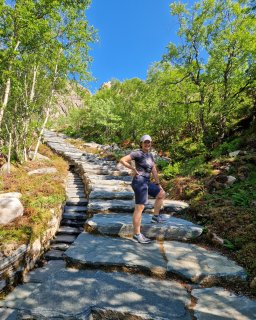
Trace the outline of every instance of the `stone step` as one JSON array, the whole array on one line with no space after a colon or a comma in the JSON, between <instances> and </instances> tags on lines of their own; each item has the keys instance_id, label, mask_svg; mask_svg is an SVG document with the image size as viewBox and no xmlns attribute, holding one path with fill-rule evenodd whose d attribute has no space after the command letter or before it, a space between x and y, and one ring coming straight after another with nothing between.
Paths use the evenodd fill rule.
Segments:
<instances>
[{"instance_id":1,"label":"stone step","mask_svg":"<svg viewBox=\"0 0 256 320\"><path fill-rule=\"evenodd\" d=\"M73 212L87 212L87 206L83 206L76 205L72 206L64 206L64 211L68 213Z\"/></svg>"},{"instance_id":2,"label":"stone step","mask_svg":"<svg viewBox=\"0 0 256 320\"><path fill-rule=\"evenodd\" d=\"M143 214L142 216L141 229L144 235L150 238L154 239L159 238L157 239L180 240L185 241L199 237L203 231L203 227L192 223L192 222L177 218L166 215L161 215L166 218L166 222L157 224L151 222L152 214ZM132 216L128 213L109 213L107 214L99 214L95 215L90 219L86 220L85 229L89 232L98 233L103 235L107 235L123 237L130 237L133 233Z\"/></svg>"},{"instance_id":3,"label":"stone step","mask_svg":"<svg viewBox=\"0 0 256 320\"><path fill-rule=\"evenodd\" d=\"M80 220L84 221L88 218L87 217L84 213L74 212L65 212L62 214L62 218L64 219L75 220Z\"/></svg>"},{"instance_id":4,"label":"stone step","mask_svg":"<svg viewBox=\"0 0 256 320\"><path fill-rule=\"evenodd\" d=\"M245 270L230 259L214 251L209 250L194 244L184 243L175 241L163 243L163 249L165 253L167 261L167 269L168 273L174 273L180 275L193 282L208 285L212 285L217 284L222 285L225 283L236 286L240 282L244 282L247 277Z\"/></svg>"},{"instance_id":5,"label":"stone step","mask_svg":"<svg viewBox=\"0 0 256 320\"><path fill-rule=\"evenodd\" d=\"M84 228L78 228L66 226L64 227L65 226L61 226L58 230L57 235L60 234L64 234L77 235L84 230L82 229Z\"/></svg>"},{"instance_id":6,"label":"stone step","mask_svg":"<svg viewBox=\"0 0 256 320\"><path fill-rule=\"evenodd\" d=\"M245 283L247 275L243 268L237 265L235 262L220 254L203 248L193 244L174 241L165 241L161 242L153 241L151 243L143 245L133 241L132 239L116 238L92 234L84 232L79 235L75 241L64 254L67 261L73 266L111 266L128 267L136 270L145 271L149 270L163 275L168 274L172 274L178 276L182 279L186 279L194 283L206 285L216 285L225 284L236 287L238 282Z\"/></svg>"},{"instance_id":7,"label":"stone step","mask_svg":"<svg viewBox=\"0 0 256 320\"><path fill-rule=\"evenodd\" d=\"M76 235L60 235L56 236L52 241L51 239L51 244L62 243L70 244L74 242L77 237Z\"/></svg>"},{"instance_id":8,"label":"stone step","mask_svg":"<svg viewBox=\"0 0 256 320\"><path fill-rule=\"evenodd\" d=\"M89 200L94 199L133 199L134 197L134 192L132 191L112 191L104 190L106 191L98 190L95 187L94 190L90 192L89 196Z\"/></svg>"},{"instance_id":9,"label":"stone step","mask_svg":"<svg viewBox=\"0 0 256 320\"><path fill-rule=\"evenodd\" d=\"M76 220L66 219L62 219L61 222L61 226L79 227L80 227L84 228L83 227L85 223L85 221L81 220Z\"/></svg>"},{"instance_id":10,"label":"stone step","mask_svg":"<svg viewBox=\"0 0 256 320\"><path fill-rule=\"evenodd\" d=\"M80 182L70 181L66 183L67 187L68 188L79 187L83 187L84 185L83 181Z\"/></svg>"},{"instance_id":11,"label":"stone step","mask_svg":"<svg viewBox=\"0 0 256 320\"><path fill-rule=\"evenodd\" d=\"M84 192L85 190L84 186L82 187L73 186L71 187L66 188L66 192Z\"/></svg>"},{"instance_id":12,"label":"stone step","mask_svg":"<svg viewBox=\"0 0 256 320\"><path fill-rule=\"evenodd\" d=\"M111 237L96 235L84 232L78 236L76 240L65 253L65 259L74 267L80 266L85 267L91 266L96 267L103 266L101 267L114 266L125 267L144 271L148 271L160 275L164 275L166 271L166 263L157 243L155 241L146 245L142 245L130 239L129 240L116 237Z\"/></svg>"},{"instance_id":13,"label":"stone step","mask_svg":"<svg viewBox=\"0 0 256 320\"><path fill-rule=\"evenodd\" d=\"M106 175L102 175L96 174L98 175L92 174L87 173L86 176L86 178L92 181L94 180L97 181L102 180L102 183L109 181L113 183L113 179L114 180L122 182L127 182L127 183L132 181L132 177L130 176L120 176Z\"/></svg>"},{"instance_id":14,"label":"stone step","mask_svg":"<svg viewBox=\"0 0 256 320\"><path fill-rule=\"evenodd\" d=\"M133 212L134 208L134 200L120 200L116 199L112 200L105 200L91 199L88 205L88 212L94 213L111 211L109 212ZM182 201L170 200L165 200L164 203L163 208L164 212L177 212L175 213L181 212L187 209L189 206L188 204ZM145 209L148 210L152 210L154 206L154 199L149 199L148 204L145 205Z\"/></svg>"},{"instance_id":15,"label":"stone step","mask_svg":"<svg viewBox=\"0 0 256 320\"><path fill-rule=\"evenodd\" d=\"M56 250L52 249L54 250L49 250L44 256L45 259L48 260L63 260L64 258L63 259L63 254L64 252L60 250Z\"/></svg>"},{"instance_id":16,"label":"stone step","mask_svg":"<svg viewBox=\"0 0 256 320\"><path fill-rule=\"evenodd\" d=\"M63 251L67 250L70 246L70 244L64 243L53 243L51 246L51 250L56 250Z\"/></svg>"},{"instance_id":17,"label":"stone step","mask_svg":"<svg viewBox=\"0 0 256 320\"><path fill-rule=\"evenodd\" d=\"M62 260L51 260L53 261L48 261L46 265L45 263L44 266L40 268L36 268L31 271L30 272L25 274L23 280L24 283L42 283L46 281L51 276L55 273L59 272L60 269L65 268L66 263Z\"/></svg>"},{"instance_id":18,"label":"stone step","mask_svg":"<svg viewBox=\"0 0 256 320\"><path fill-rule=\"evenodd\" d=\"M99 175L107 175L119 177L122 176L129 176L127 172L125 171L114 170L108 169L88 169L90 168L86 169L85 173Z\"/></svg>"},{"instance_id":19,"label":"stone step","mask_svg":"<svg viewBox=\"0 0 256 320\"><path fill-rule=\"evenodd\" d=\"M83 180L80 178L68 178L67 180L67 184L72 183L83 183Z\"/></svg>"},{"instance_id":20,"label":"stone step","mask_svg":"<svg viewBox=\"0 0 256 320\"><path fill-rule=\"evenodd\" d=\"M85 206L89 203L88 202L87 198L81 197L79 198L70 198L66 199L66 206Z\"/></svg>"},{"instance_id":21,"label":"stone step","mask_svg":"<svg viewBox=\"0 0 256 320\"><path fill-rule=\"evenodd\" d=\"M72 191L70 190L66 192L67 198L70 199L79 199L81 196L81 198L85 198L85 195L84 191Z\"/></svg>"},{"instance_id":22,"label":"stone step","mask_svg":"<svg viewBox=\"0 0 256 320\"><path fill-rule=\"evenodd\" d=\"M188 310L190 299L188 292L182 285L174 281L157 279L146 277L142 275L136 275L119 272L115 272L111 273L107 272L90 270L80 270L60 269L59 272L53 274L48 280L41 284L29 283L19 286L9 295L0 304L4 308L15 309L15 311L21 313L19 319L92 319L98 313L100 319L131 319L135 317L140 319L169 320L192 320Z\"/></svg>"},{"instance_id":23,"label":"stone step","mask_svg":"<svg viewBox=\"0 0 256 320\"><path fill-rule=\"evenodd\" d=\"M247 320L256 319L256 301L244 296L233 293L218 287L213 287L211 288L206 288L196 289L192 290L191 294L197 301L197 303L193 305L194 315L196 319L201 320L222 319L243 320Z\"/></svg>"}]
</instances>

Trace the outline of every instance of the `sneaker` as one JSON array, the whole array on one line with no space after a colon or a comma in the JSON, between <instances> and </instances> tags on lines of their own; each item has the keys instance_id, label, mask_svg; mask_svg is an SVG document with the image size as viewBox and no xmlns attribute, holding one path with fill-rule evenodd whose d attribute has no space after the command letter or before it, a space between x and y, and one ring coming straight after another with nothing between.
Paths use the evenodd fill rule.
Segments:
<instances>
[{"instance_id":1,"label":"sneaker","mask_svg":"<svg viewBox=\"0 0 256 320\"><path fill-rule=\"evenodd\" d=\"M151 223L163 223L167 221L166 219L159 214L160 215L154 215L152 216Z\"/></svg>"},{"instance_id":2,"label":"sneaker","mask_svg":"<svg viewBox=\"0 0 256 320\"><path fill-rule=\"evenodd\" d=\"M146 244L151 242L151 239L147 238L142 234L141 233L138 235L134 235L133 238L134 240L142 244Z\"/></svg>"}]
</instances>

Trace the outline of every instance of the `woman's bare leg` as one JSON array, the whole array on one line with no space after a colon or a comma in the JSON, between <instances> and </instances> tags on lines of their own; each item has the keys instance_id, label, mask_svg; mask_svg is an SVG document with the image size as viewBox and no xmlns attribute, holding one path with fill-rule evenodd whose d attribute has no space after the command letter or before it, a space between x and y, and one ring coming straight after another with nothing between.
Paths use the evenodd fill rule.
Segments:
<instances>
[{"instance_id":1,"label":"woman's bare leg","mask_svg":"<svg viewBox=\"0 0 256 320\"><path fill-rule=\"evenodd\" d=\"M138 234L140 233L141 225L141 221L142 213L144 209L144 205L142 204L136 204L135 207L133 215L133 222L134 234Z\"/></svg>"},{"instance_id":2,"label":"woman's bare leg","mask_svg":"<svg viewBox=\"0 0 256 320\"><path fill-rule=\"evenodd\" d=\"M160 210L163 204L163 202L165 198L166 194L164 190L162 189L161 189L156 198L154 206L154 215L159 215Z\"/></svg>"}]
</instances>

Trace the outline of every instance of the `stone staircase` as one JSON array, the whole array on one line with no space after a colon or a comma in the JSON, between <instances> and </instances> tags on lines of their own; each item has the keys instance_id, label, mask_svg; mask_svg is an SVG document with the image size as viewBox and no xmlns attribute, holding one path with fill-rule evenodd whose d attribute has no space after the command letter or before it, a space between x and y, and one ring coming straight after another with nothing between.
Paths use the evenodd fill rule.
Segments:
<instances>
[{"instance_id":1,"label":"stone staircase","mask_svg":"<svg viewBox=\"0 0 256 320\"><path fill-rule=\"evenodd\" d=\"M56 152L64 157L74 169L69 173L67 183L67 199L60 227L51 245L51 249L44 257L49 261L45 266L30 272L22 285L16 287L4 300L0 301L0 319L86 319L90 320L109 319L115 320L120 319L137 320L141 319L164 320L190 319L211 320L229 319L246 320L256 319L256 301L245 296L235 294L232 290L233 285L246 282L246 272L233 261L218 253L191 243L192 240L200 236L203 231L202 227L171 215L175 212L176 216L188 207L185 202L166 200L164 204L163 213L167 219L166 223L157 225L150 222L152 214L153 200L149 201L142 218L142 232L155 241L145 246L132 241L132 214L134 206L133 195L130 184L131 180L126 171L118 167L115 162L100 158L96 155L82 152L66 142L64 136L45 131L45 141Z\"/></svg>"},{"instance_id":2,"label":"stone staircase","mask_svg":"<svg viewBox=\"0 0 256 320\"><path fill-rule=\"evenodd\" d=\"M46 260L64 260L63 254L69 247L83 230L84 225L86 220L87 206L88 202L86 198L85 199L84 185L82 180L77 173L70 171L68 177L66 184L66 194L67 198L62 216L61 225L56 234L55 238L51 242L51 248L44 256Z\"/></svg>"}]
</instances>

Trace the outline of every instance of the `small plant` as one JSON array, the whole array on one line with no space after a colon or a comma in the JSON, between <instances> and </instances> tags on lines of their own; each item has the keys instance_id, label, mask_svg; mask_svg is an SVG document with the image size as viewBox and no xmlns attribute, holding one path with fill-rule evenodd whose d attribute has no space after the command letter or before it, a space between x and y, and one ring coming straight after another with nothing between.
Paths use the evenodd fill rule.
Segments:
<instances>
[{"instance_id":1,"label":"small plant","mask_svg":"<svg viewBox=\"0 0 256 320\"><path fill-rule=\"evenodd\" d=\"M172 165L170 165L166 166L163 170L163 178L169 180L167 179L173 178L179 174L180 174L181 167L181 163L177 162Z\"/></svg>"},{"instance_id":2,"label":"small plant","mask_svg":"<svg viewBox=\"0 0 256 320\"><path fill-rule=\"evenodd\" d=\"M224 244L223 242L224 247L225 247L230 250L235 250L235 245L230 241L226 239L224 239Z\"/></svg>"},{"instance_id":3,"label":"small plant","mask_svg":"<svg viewBox=\"0 0 256 320\"><path fill-rule=\"evenodd\" d=\"M222 155L226 155L230 152L237 150L241 145L242 144L242 140L241 138L237 138L233 140L228 142L229 141L226 141L220 145L214 150L212 152L212 156L216 158L222 156Z\"/></svg>"}]
</instances>

